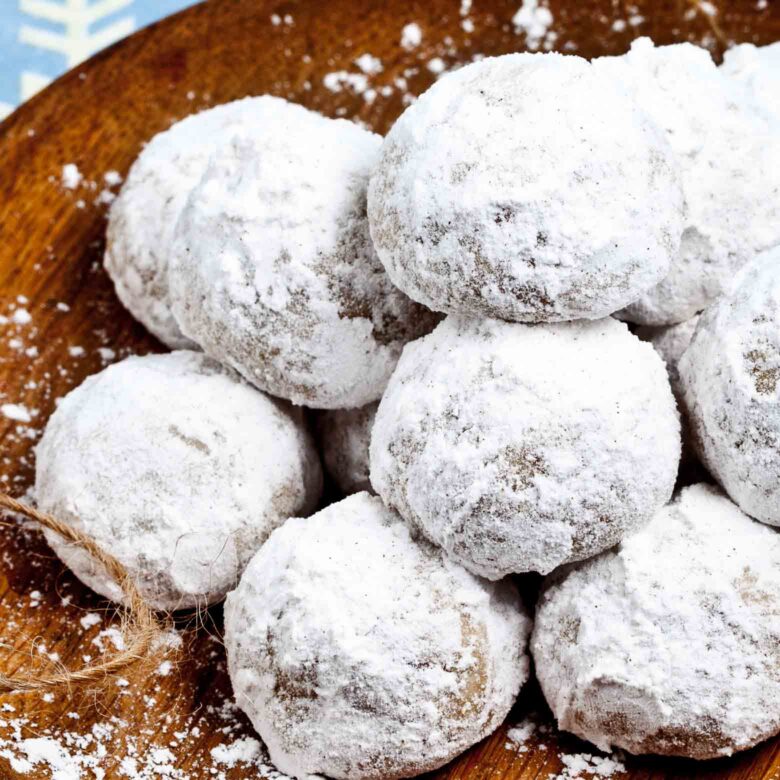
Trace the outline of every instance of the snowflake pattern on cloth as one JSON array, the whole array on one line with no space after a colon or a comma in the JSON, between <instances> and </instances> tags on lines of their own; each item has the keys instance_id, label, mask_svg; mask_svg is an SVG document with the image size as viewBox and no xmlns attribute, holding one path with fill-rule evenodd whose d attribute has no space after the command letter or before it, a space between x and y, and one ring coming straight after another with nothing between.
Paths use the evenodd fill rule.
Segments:
<instances>
[{"instance_id":1,"label":"snowflake pattern on cloth","mask_svg":"<svg viewBox=\"0 0 780 780\"><path fill-rule=\"evenodd\" d=\"M46 86L65 70L75 67L98 51L142 27L192 4L195 0L45 0L33 3L28 0L3 0L0 4L0 120L18 105Z\"/></svg>"}]
</instances>

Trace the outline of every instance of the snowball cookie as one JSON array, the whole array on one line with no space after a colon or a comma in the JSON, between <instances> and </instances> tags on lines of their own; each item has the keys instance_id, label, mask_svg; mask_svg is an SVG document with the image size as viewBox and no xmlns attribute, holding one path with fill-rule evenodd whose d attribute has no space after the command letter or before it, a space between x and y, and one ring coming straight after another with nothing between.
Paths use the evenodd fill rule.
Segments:
<instances>
[{"instance_id":1,"label":"snowball cookie","mask_svg":"<svg viewBox=\"0 0 780 780\"><path fill-rule=\"evenodd\" d=\"M372 247L365 210L368 176L379 155L380 137L344 120L332 120L280 99L264 98L262 128L236 136L219 150L189 199L179 221L169 271L173 311L184 332L212 356L232 366L262 390L314 408L352 408L379 399L405 342L431 330L434 316L393 287Z\"/></svg>"},{"instance_id":2,"label":"snowball cookie","mask_svg":"<svg viewBox=\"0 0 780 780\"><path fill-rule=\"evenodd\" d=\"M371 483L384 501L472 572L495 580L511 572L549 572L560 564L588 557L617 543L625 533L642 525L671 497L680 455L680 424L663 363L651 346L640 341L615 319L529 326L492 320L476 321L450 316L430 336L407 346L379 407L370 444Z\"/></svg>"},{"instance_id":3,"label":"snowball cookie","mask_svg":"<svg viewBox=\"0 0 780 780\"><path fill-rule=\"evenodd\" d=\"M369 445L378 403L375 402L364 407L352 410L335 410L322 412L317 419L317 430L320 448L325 468L340 491L346 495L362 491L372 492L369 476Z\"/></svg>"},{"instance_id":4,"label":"snowball cookie","mask_svg":"<svg viewBox=\"0 0 780 780\"><path fill-rule=\"evenodd\" d=\"M105 267L115 286L118 296L127 309L156 336L171 348L193 347L194 343L182 334L171 313L167 275L170 250L175 224L190 192L199 181L213 151L239 128L261 119L266 98L250 98L220 106L186 118L154 137L144 148L132 167L122 188L109 213Z\"/></svg>"},{"instance_id":5,"label":"snowball cookie","mask_svg":"<svg viewBox=\"0 0 780 780\"><path fill-rule=\"evenodd\" d=\"M637 754L650 753L708 759L746 749L780 731L780 533L751 520L714 487L701 484L685 489L676 501L660 510L646 527L628 537L615 549L550 577L538 603L532 645L537 678L560 727L606 750L621 748Z\"/></svg>"},{"instance_id":6,"label":"snowball cookie","mask_svg":"<svg viewBox=\"0 0 780 780\"><path fill-rule=\"evenodd\" d=\"M778 248L759 257L737 276L732 290L704 312L690 346L679 363L681 382L697 449L703 462L735 502L752 517L774 525L780 525L780 314L780 252Z\"/></svg>"},{"instance_id":7,"label":"snowball cookie","mask_svg":"<svg viewBox=\"0 0 780 780\"><path fill-rule=\"evenodd\" d=\"M635 41L626 56L594 60L594 67L604 75L623 81L639 103L664 131L681 168L687 213L680 249L666 278L640 296L620 316L635 323L661 326L686 321L717 298L736 272L757 253L780 243L780 133L772 133L767 122L753 109L754 102L737 82L729 79L715 65L707 51L687 43L655 48L648 38Z\"/></svg>"},{"instance_id":8,"label":"snowball cookie","mask_svg":"<svg viewBox=\"0 0 780 780\"><path fill-rule=\"evenodd\" d=\"M38 448L35 491L39 508L87 533L124 564L143 596L156 608L170 610L217 602L233 587L247 562L273 529L289 516L312 511L319 497L322 476L314 448L302 426L300 414L256 391L202 353L184 352L129 358L91 377L65 397L49 421ZM109 599L121 601L121 589L91 557L50 531L43 531L53 549L84 583Z\"/></svg>"},{"instance_id":9,"label":"snowball cookie","mask_svg":"<svg viewBox=\"0 0 780 780\"><path fill-rule=\"evenodd\" d=\"M780 41L767 46L757 47L752 44L741 44L726 51L721 69L726 75L740 81L752 97L756 108L767 119L773 122L780 122Z\"/></svg>"},{"instance_id":10,"label":"snowball cookie","mask_svg":"<svg viewBox=\"0 0 780 780\"><path fill-rule=\"evenodd\" d=\"M413 298L437 310L520 321L551 321L602 317L620 309L665 276L678 249L682 226L682 195L671 151L662 134L620 89L579 57L549 53L508 55L482 60L443 77L400 117L388 135L369 189L369 215L373 240L392 280Z\"/></svg>"},{"instance_id":11,"label":"snowball cookie","mask_svg":"<svg viewBox=\"0 0 780 780\"><path fill-rule=\"evenodd\" d=\"M406 525L377 498L361 492L327 508L307 520L293 519L274 532L250 563L235 591L228 595L225 610L225 640L230 675L236 698L267 746L272 760L280 772L300 778L316 774L352 780L389 779L414 776L441 766L495 729L507 714L528 674L528 660L525 651L530 624L513 583L490 583L475 577L423 540L414 539Z\"/></svg>"}]
</instances>

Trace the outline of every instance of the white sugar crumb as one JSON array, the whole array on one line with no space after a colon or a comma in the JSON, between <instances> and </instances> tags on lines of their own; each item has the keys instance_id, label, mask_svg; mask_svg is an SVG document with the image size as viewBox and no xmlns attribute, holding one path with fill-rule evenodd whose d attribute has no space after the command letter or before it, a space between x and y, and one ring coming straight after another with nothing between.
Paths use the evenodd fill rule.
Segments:
<instances>
[{"instance_id":1,"label":"white sugar crumb","mask_svg":"<svg viewBox=\"0 0 780 780\"><path fill-rule=\"evenodd\" d=\"M444 72L446 68L446 64L443 59L436 57L428 61L426 68L432 73L436 75L440 75Z\"/></svg>"},{"instance_id":2,"label":"white sugar crumb","mask_svg":"<svg viewBox=\"0 0 780 780\"><path fill-rule=\"evenodd\" d=\"M29 423L32 419L32 415L29 409L20 404L6 403L1 405L0 406L0 413L7 418L16 421L24 423Z\"/></svg>"},{"instance_id":3,"label":"white sugar crumb","mask_svg":"<svg viewBox=\"0 0 780 780\"><path fill-rule=\"evenodd\" d=\"M122 180L122 176L118 172L114 170L110 170L104 174L104 180L107 185L112 187L121 184Z\"/></svg>"},{"instance_id":4,"label":"white sugar crumb","mask_svg":"<svg viewBox=\"0 0 780 780\"><path fill-rule=\"evenodd\" d=\"M626 771L625 765L620 761L608 756L599 756L586 753L566 755L561 756L561 760L564 765L564 770L553 780L575 780L579 778L609 778Z\"/></svg>"},{"instance_id":5,"label":"white sugar crumb","mask_svg":"<svg viewBox=\"0 0 780 780\"><path fill-rule=\"evenodd\" d=\"M50 737L39 737L21 740L16 749L25 756L22 758L11 758L11 764L15 771L25 774L30 773L34 767L42 764L47 766L51 773L52 780L80 780L83 776L79 761L73 757L65 747Z\"/></svg>"},{"instance_id":6,"label":"white sugar crumb","mask_svg":"<svg viewBox=\"0 0 780 780\"><path fill-rule=\"evenodd\" d=\"M261 745L257 740L250 737L244 737L230 744L223 744L216 747L211 750L211 756L216 763L223 764L229 768L233 768L239 763L249 763L261 755Z\"/></svg>"},{"instance_id":7,"label":"white sugar crumb","mask_svg":"<svg viewBox=\"0 0 780 780\"><path fill-rule=\"evenodd\" d=\"M67 189L75 189L80 185L83 179L83 175L75 164L70 163L63 166L61 176L61 182L63 187Z\"/></svg>"},{"instance_id":8,"label":"white sugar crumb","mask_svg":"<svg viewBox=\"0 0 780 780\"><path fill-rule=\"evenodd\" d=\"M354 73L344 70L327 73L323 78L323 85L329 90L333 92L340 92L347 88L351 89L359 94L364 92L368 87L368 79L366 75Z\"/></svg>"},{"instance_id":9,"label":"white sugar crumb","mask_svg":"<svg viewBox=\"0 0 780 780\"><path fill-rule=\"evenodd\" d=\"M375 75L383 71L383 66L381 60L366 52L355 60L355 65L364 73L368 75Z\"/></svg>"},{"instance_id":10,"label":"white sugar crumb","mask_svg":"<svg viewBox=\"0 0 780 780\"><path fill-rule=\"evenodd\" d=\"M171 672L173 668L172 662L168 660L165 660L157 667L156 672L159 676L168 676Z\"/></svg>"},{"instance_id":11,"label":"white sugar crumb","mask_svg":"<svg viewBox=\"0 0 780 780\"><path fill-rule=\"evenodd\" d=\"M85 352L84 348L80 346L68 346L68 352L70 356L75 358L84 356Z\"/></svg>"},{"instance_id":12,"label":"white sugar crumb","mask_svg":"<svg viewBox=\"0 0 780 780\"><path fill-rule=\"evenodd\" d=\"M107 642L110 642L114 649L120 651L125 649L124 637L118 628L110 627L103 630L91 641L96 646L103 652L109 649Z\"/></svg>"},{"instance_id":13,"label":"white sugar crumb","mask_svg":"<svg viewBox=\"0 0 780 780\"><path fill-rule=\"evenodd\" d=\"M400 43L403 48L407 50L411 50L418 47L422 41L422 31L419 24L413 22L404 26L402 30L401 39Z\"/></svg>"},{"instance_id":14,"label":"white sugar crumb","mask_svg":"<svg viewBox=\"0 0 780 780\"><path fill-rule=\"evenodd\" d=\"M99 613L91 612L80 618L80 624L85 630L89 628L102 622L102 617Z\"/></svg>"},{"instance_id":15,"label":"white sugar crumb","mask_svg":"<svg viewBox=\"0 0 780 780\"><path fill-rule=\"evenodd\" d=\"M537 0L524 0L520 8L513 17L512 21L516 33L525 35L527 48L532 51L537 51L543 44L545 49L551 48L556 38L555 34L548 31L554 20L553 15L549 8Z\"/></svg>"},{"instance_id":16,"label":"white sugar crumb","mask_svg":"<svg viewBox=\"0 0 780 780\"><path fill-rule=\"evenodd\" d=\"M17 308L11 316L11 321L16 324L21 325L29 324L32 320L32 316L30 314L26 309L22 308Z\"/></svg>"},{"instance_id":17,"label":"white sugar crumb","mask_svg":"<svg viewBox=\"0 0 780 780\"><path fill-rule=\"evenodd\" d=\"M506 733L506 739L505 748L514 750L517 752L527 752L529 748L527 744L532 736L537 732L537 724L532 718L526 718L518 724L509 728Z\"/></svg>"}]
</instances>

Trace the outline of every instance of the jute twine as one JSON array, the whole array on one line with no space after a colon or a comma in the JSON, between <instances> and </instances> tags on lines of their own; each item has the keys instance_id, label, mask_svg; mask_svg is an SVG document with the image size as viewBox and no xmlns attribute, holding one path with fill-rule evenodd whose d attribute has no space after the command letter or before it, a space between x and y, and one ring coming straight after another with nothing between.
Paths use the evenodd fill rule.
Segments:
<instances>
[{"instance_id":1,"label":"jute twine","mask_svg":"<svg viewBox=\"0 0 780 780\"><path fill-rule=\"evenodd\" d=\"M25 671L8 675L0 673L0 692L44 690L104 681L108 677L142 661L147 660L163 647L161 639L163 627L156 614L141 595L129 576L123 564L96 544L93 539L54 517L28 506L5 494L0 493L0 507L21 515L51 530L70 542L82 548L101 564L120 586L124 596L121 630L123 640L122 649L117 651L101 662L75 670L61 669L49 673L36 670Z\"/></svg>"}]
</instances>

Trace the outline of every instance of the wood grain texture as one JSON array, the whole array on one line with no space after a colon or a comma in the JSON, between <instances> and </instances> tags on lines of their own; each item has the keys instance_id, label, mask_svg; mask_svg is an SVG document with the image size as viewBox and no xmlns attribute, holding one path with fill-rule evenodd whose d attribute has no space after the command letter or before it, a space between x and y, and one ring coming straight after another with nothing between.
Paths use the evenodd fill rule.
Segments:
<instances>
[{"instance_id":1,"label":"wood grain texture","mask_svg":"<svg viewBox=\"0 0 780 780\"><path fill-rule=\"evenodd\" d=\"M162 349L121 307L101 266L105 225L104 174L112 169L124 174L146 139L195 110L251 94L275 93L330 115L352 117L383 133L403 108L403 93L395 79L406 78L409 92L420 93L434 78L425 63L439 56L447 66L470 60L473 56L523 50L524 39L510 24L519 0L475 0L464 25L459 0L285 0L216 0L191 9L119 43L68 74L0 124L0 314L9 318L18 307L30 311L32 321L0 320L0 403L22 404L32 412L29 423L0 416L0 486L18 496L31 484L34 442L58 398L114 358ZM185 646L174 671L47 700L39 694L0 696L0 743L37 736L83 735L77 749L88 752L93 725L102 724L107 753L94 759L107 778L124 778L122 761L133 757L141 774L156 751L164 750L170 777L210 778L212 769L231 779L258 776L258 769L215 763L210 749L253 732L230 708L230 693L218 636L219 608L184 630ZM6 671L56 652L63 663L76 665L106 644L110 610L98 626L84 616L107 607L64 570L35 532L11 525L3 530L0 545L0 666ZM722 2L714 19L682 0L624 2L620 0L550 0L558 49L588 56L623 52L638 34L649 34L659 43L687 40L707 43L718 54L724 40L767 43L780 38L780 10L775 0ZM521 748L506 745L505 728L436 775L441 778L543 778L561 773L563 755L590 750L584 744L544 726ZM780 739L731 759L703 764L655 759L627 760L631 778L780 778ZM370 80L372 88L390 87L371 101L348 88L336 93L323 85L323 75L335 71L358 72L353 60L365 52L380 58L385 69ZM509 724L534 709L541 723L551 723L538 691L531 685L522 695ZM22 776L0 749L0 777L51 777L50 767L39 763ZM409 52L399 45L402 26L414 20L423 30L423 45ZM61 187L62 165L75 162L87 182L73 191Z\"/></svg>"}]
</instances>

